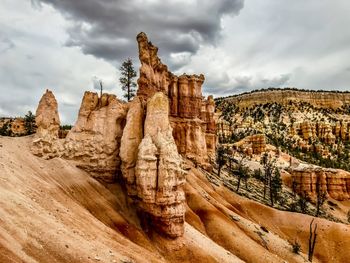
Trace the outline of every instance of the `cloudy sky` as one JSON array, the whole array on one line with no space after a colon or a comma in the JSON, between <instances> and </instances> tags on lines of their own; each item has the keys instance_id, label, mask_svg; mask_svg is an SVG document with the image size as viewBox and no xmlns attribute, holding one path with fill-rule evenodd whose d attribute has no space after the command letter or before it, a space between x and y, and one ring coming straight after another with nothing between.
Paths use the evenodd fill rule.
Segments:
<instances>
[{"instance_id":1,"label":"cloudy sky","mask_svg":"<svg viewBox=\"0 0 350 263\"><path fill-rule=\"evenodd\" d=\"M212 94L220 96L238 93L255 89L271 87L296 87L306 89L350 90L350 0L295 0L291 1L271 0L173 0L169 1L155 0L86 0L82 1L64 0L0 0L0 116L22 116L29 110L35 111L38 101L46 88L52 89L59 103L59 110L62 122L74 124L84 90L94 90L93 82L94 76L102 79L107 92L114 93L121 97L118 69L122 61L129 57L133 59L136 68L138 68L137 49L135 38L140 31L146 32L152 42L159 47L159 52L163 62L175 73L202 73L207 77L202 90L205 95Z\"/></svg>"}]
</instances>

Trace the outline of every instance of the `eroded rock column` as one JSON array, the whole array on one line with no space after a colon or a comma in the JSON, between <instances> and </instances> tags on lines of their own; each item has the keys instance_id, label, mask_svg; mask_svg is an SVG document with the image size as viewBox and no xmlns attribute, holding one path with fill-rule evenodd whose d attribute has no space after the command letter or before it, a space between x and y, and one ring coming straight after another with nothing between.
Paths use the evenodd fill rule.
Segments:
<instances>
[{"instance_id":1,"label":"eroded rock column","mask_svg":"<svg viewBox=\"0 0 350 263\"><path fill-rule=\"evenodd\" d=\"M183 235L184 231L185 199L183 188L185 181L185 171L181 169L182 159L178 152L172 133L172 129L169 122L169 104L168 99L163 93L158 92L147 102L147 112L144 125L144 137L139 145L135 171L138 206L151 220L149 222L155 230L171 238L175 238Z\"/></svg>"}]
</instances>

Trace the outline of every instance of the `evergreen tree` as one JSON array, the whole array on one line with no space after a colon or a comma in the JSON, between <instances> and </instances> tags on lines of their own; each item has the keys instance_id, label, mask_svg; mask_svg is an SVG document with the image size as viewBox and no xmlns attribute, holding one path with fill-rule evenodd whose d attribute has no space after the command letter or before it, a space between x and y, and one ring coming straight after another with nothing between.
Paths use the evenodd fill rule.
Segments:
<instances>
[{"instance_id":1,"label":"evergreen tree","mask_svg":"<svg viewBox=\"0 0 350 263\"><path fill-rule=\"evenodd\" d=\"M271 206L273 206L275 201L278 200L279 196L280 191L281 193L282 187L282 182L279 170L280 169L276 168L274 174L271 179L270 182L270 196Z\"/></svg>"},{"instance_id":2,"label":"evergreen tree","mask_svg":"<svg viewBox=\"0 0 350 263\"><path fill-rule=\"evenodd\" d=\"M121 68L120 66L120 70L122 77L118 78L122 86L122 90L124 91L124 98L126 98L128 102L129 101L135 96L136 87L136 83L134 79L137 75L136 71L134 69L132 61L129 57L127 60L123 62Z\"/></svg>"},{"instance_id":3,"label":"evergreen tree","mask_svg":"<svg viewBox=\"0 0 350 263\"><path fill-rule=\"evenodd\" d=\"M269 154L265 152L261 159L261 164L263 165L264 171L264 177L263 181L264 185L264 191L263 196L264 194L264 199L266 199L266 191L268 186L270 186L271 189L271 180L275 166L275 161Z\"/></svg>"},{"instance_id":4,"label":"evergreen tree","mask_svg":"<svg viewBox=\"0 0 350 263\"><path fill-rule=\"evenodd\" d=\"M24 119L25 123L26 134L29 135L34 133L35 131L36 126L35 119L35 115L33 115L31 111L27 111L29 112L25 115Z\"/></svg>"}]
</instances>

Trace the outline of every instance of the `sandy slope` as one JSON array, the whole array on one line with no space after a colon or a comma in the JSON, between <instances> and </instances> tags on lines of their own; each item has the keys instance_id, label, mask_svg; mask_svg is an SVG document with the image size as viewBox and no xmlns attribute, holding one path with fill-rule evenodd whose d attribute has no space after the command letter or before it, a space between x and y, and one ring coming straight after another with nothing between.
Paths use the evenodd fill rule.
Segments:
<instances>
[{"instance_id":1,"label":"sandy slope","mask_svg":"<svg viewBox=\"0 0 350 263\"><path fill-rule=\"evenodd\" d=\"M278 211L238 196L221 186L213 187L199 170L192 169L187 178L186 191L188 205L184 237L177 240L168 240L154 233L144 233L140 227L132 205L128 204L122 188L117 184L108 187L108 189L69 162L58 158L46 160L33 156L28 149L31 137L14 138L0 137L0 262L243 262L305 262L306 254L296 255L291 252L291 245L287 242L296 239L302 244L302 251L307 253L307 241L309 216ZM333 223L325 220L317 219L319 227L319 241L316 246L315 262L345 262L349 261L350 235L349 226ZM268 229L268 233L261 229L261 225Z\"/></svg>"}]
</instances>

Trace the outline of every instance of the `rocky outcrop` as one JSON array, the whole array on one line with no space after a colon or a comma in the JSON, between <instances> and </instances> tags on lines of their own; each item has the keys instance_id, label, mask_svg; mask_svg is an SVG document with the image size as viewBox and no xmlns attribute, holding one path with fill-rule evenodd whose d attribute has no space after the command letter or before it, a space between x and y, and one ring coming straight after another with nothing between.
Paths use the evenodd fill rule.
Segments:
<instances>
[{"instance_id":1,"label":"rocky outcrop","mask_svg":"<svg viewBox=\"0 0 350 263\"><path fill-rule=\"evenodd\" d=\"M349 200L350 196L350 173L343 170L338 169L322 168L306 168L300 169L296 168L288 170L291 175L290 185L289 186L294 188L297 193L305 193L312 197L316 197L316 184L319 183L321 191L325 191L327 195L337 200Z\"/></svg>"},{"instance_id":2,"label":"rocky outcrop","mask_svg":"<svg viewBox=\"0 0 350 263\"><path fill-rule=\"evenodd\" d=\"M239 151L244 153L250 156L255 155L259 155L266 151L266 138L264 134L258 134L254 135L248 136L241 140L235 143L234 142L234 147Z\"/></svg>"},{"instance_id":3,"label":"rocky outcrop","mask_svg":"<svg viewBox=\"0 0 350 263\"><path fill-rule=\"evenodd\" d=\"M155 93L147 104L147 112L144 127L144 137L140 143L137 158L135 173L138 204L142 211L150 221L154 229L172 238L182 236L184 232L185 196L182 188L185 182L185 173L181 168L182 159L178 152L172 133L172 129L170 125L168 117L169 111L167 97L162 93Z\"/></svg>"},{"instance_id":4,"label":"rocky outcrop","mask_svg":"<svg viewBox=\"0 0 350 263\"><path fill-rule=\"evenodd\" d=\"M27 131L25 126L25 122L24 118L19 117L13 118L4 117L0 118L0 130L3 129L2 134L2 135L6 134L6 130L8 135L9 136L17 136L26 135ZM34 131L36 130L36 127L33 127Z\"/></svg>"},{"instance_id":5,"label":"rocky outcrop","mask_svg":"<svg viewBox=\"0 0 350 263\"><path fill-rule=\"evenodd\" d=\"M228 139L232 136L233 132L233 128L230 124L229 122L219 116L221 115L219 113L218 115L216 124L217 128L217 136L223 140Z\"/></svg>"},{"instance_id":6,"label":"rocky outcrop","mask_svg":"<svg viewBox=\"0 0 350 263\"><path fill-rule=\"evenodd\" d=\"M38 107L36 111L36 117L35 119L37 128L36 132L35 137L31 146L32 153L38 156L43 157L48 159L53 158L59 156L60 146L58 141L59 135L60 123L60 119L58 113L58 105L54 95L50 90L46 90L39 102Z\"/></svg>"},{"instance_id":7,"label":"rocky outcrop","mask_svg":"<svg viewBox=\"0 0 350 263\"><path fill-rule=\"evenodd\" d=\"M212 97L207 100L203 100L201 89L204 79L204 75L186 75L176 76L169 71L166 65L163 65L157 54L158 48L148 41L147 37L144 33L140 33L137 38L139 49L139 57L141 62L140 75L138 82L139 88L137 93L141 100L145 101L157 92L163 92L169 99L169 108L170 122L173 129L173 134L179 153L193 160L197 163L205 166L208 162L209 156L215 154L216 136L216 127L214 118L215 104Z\"/></svg>"},{"instance_id":8,"label":"rocky outcrop","mask_svg":"<svg viewBox=\"0 0 350 263\"><path fill-rule=\"evenodd\" d=\"M36 117L35 119L37 127L36 136L38 138L42 138L43 140L50 141L58 138L58 135L60 127L60 119L58 113L58 105L54 95L51 90L46 90L46 91L40 100L38 107L36 111Z\"/></svg>"},{"instance_id":9,"label":"rocky outcrop","mask_svg":"<svg viewBox=\"0 0 350 263\"><path fill-rule=\"evenodd\" d=\"M101 99L96 93L90 92L85 92L81 105L76 123L66 137L63 144L64 149L61 154L65 158L75 160L78 166L89 172L93 176L108 182L113 181L120 164L119 152L120 142L125 124L127 108L126 104L117 99L115 95L103 94Z\"/></svg>"},{"instance_id":10,"label":"rocky outcrop","mask_svg":"<svg viewBox=\"0 0 350 263\"><path fill-rule=\"evenodd\" d=\"M348 123L344 122L338 122L333 124L325 122L317 121L313 122L309 121L305 121L303 122L295 123L291 126L289 134L293 136L298 135L305 140L314 139L318 139L323 142L329 145L333 145L337 139L344 141L349 141L348 133L349 135L349 127Z\"/></svg>"},{"instance_id":11,"label":"rocky outcrop","mask_svg":"<svg viewBox=\"0 0 350 263\"><path fill-rule=\"evenodd\" d=\"M36 137L31 148L33 154L49 159L56 157L62 157L67 159L74 160L77 166L85 170L95 177L107 182L112 182L120 165L119 148L123 129L125 124L126 112L127 106L117 99L115 95L103 94L101 99L98 97L97 93L85 92L81 105L77 121L73 128L69 131L65 139L59 139L59 120L57 108L57 103L52 92L47 91L40 101L37 112L36 122L38 127Z\"/></svg>"}]
</instances>

